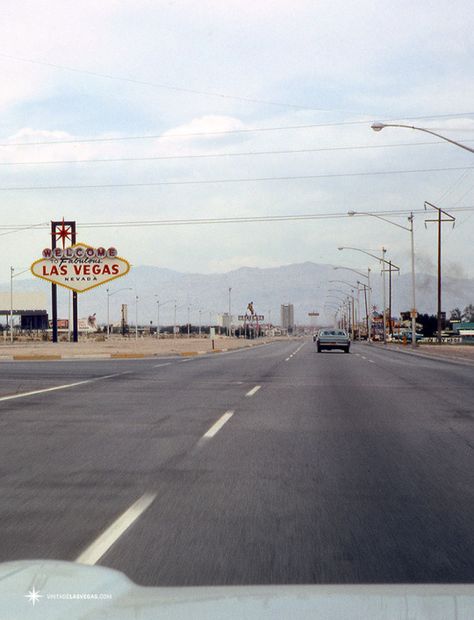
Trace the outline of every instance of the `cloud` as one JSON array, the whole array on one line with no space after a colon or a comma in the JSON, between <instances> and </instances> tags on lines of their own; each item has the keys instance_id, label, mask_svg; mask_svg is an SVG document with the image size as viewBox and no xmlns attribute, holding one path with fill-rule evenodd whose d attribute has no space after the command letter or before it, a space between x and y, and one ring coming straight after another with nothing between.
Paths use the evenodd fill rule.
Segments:
<instances>
[{"instance_id":1,"label":"cloud","mask_svg":"<svg viewBox=\"0 0 474 620\"><path fill-rule=\"evenodd\" d=\"M155 139L1 148L0 159L3 186L114 184L351 173L471 165L466 153L449 145L409 146L432 138L402 129L373 134L369 123L376 118L471 111L473 62L471 6L468 2L424 4L337 0L258 3L245 1L161 2L134 0L72 3L68 1L7 2L0 8L1 142L158 135ZM337 244L368 246L387 244L394 259L409 269L408 235L381 222L345 220L239 226L114 229L114 220L212 217L422 207L424 201L442 199L443 206L472 203L472 178L457 171L424 174L219 184L1 193L8 210L7 222L31 223L64 216L83 222L111 221L110 229L83 228L81 235L90 243L112 238L133 261L201 271L235 267L248 261L254 266L308 260L338 262ZM21 248L21 261L31 261L48 236L44 232L2 237L0 277L6 278L10 258ZM460 263L470 264L472 219L446 237L446 253L453 252ZM363 124L223 135L171 137L178 134L363 120ZM459 140L470 139L474 122L469 118L425 121ZM317 152L131 161L139 158L328 148ZM143 85L5 58L1 52L96 73L151 82ZM421 216L416 219L416 249L429 256L434 250L433 231L423 229ZM221 94L326 109L330 112L241 101ZM203 95L180 92L159 85L203 91ZM52 160L90 161L81 163L45 164ZM40 165L2 165L30 161L44 162ZM92 161L111 158L128 160L114 163Z\"/></svg>"}]
</instances>

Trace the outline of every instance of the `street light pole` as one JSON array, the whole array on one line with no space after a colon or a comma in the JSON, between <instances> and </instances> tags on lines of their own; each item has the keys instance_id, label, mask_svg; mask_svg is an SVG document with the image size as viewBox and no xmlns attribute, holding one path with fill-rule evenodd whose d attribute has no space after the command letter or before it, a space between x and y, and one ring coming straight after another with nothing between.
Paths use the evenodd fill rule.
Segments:
<instances>
[{"instance_id":1,"label":"street light pole","mask_svg":"<svg viewBox=\"0 0 474 620\"><path fill-rule=\"evenodd\" d=\"M384 265L389 263L385 259L385 255L386 249L382 247L382 257L377 256L365 250L352 247L342 246L337 249L342 250L347 249L361 252L368 255L382 263L383 289L383 299L384 311L383 315L385 319L386 291L385 293L385 272ZM399 267L398 267L392 263L392 267L399 271ZM384 336L385 334L385 320L384 321ZM369 285L371 284L369 279Z\"/></svg>"},{"instance_id":2,"label":"street light pole","mask_svg":"<svg viewBox=\"0 0 474 620\"><path fill-rule=\"evenodd\" d=\"M136 316L135 333L135 338L137 342L138 338L138 300L139 298L137 294L136 297L136 309L135 307L136 313L135 311Z\"/></svg>"},{"instance_id":3,"label":"street light pole","mask_svg":"<svg viewBox=\"0 0 474 620\"><path fill-rule=\"evenodd\" d=\"M347 293L347 291L340 289L329 289L327 293L334 292L338 292L347 295L342 304L347 304L348 307L347 314L348 331L351 332L353 342L355 339L355 334L354 330L355 326L354 324L355 320L355 304L354 289L350 289L352 294Z\"/></svg>"},{"instance_id":4,"label":"street light pole","mask_svg":"<svg viewBox=\"0 0 474 620\"><path fill-rule=\"evenodd\" d=\"M160 335L160 302L161 301L157 300L157 339L159 339Z\"/></svg>"},{"instance_id":5,"label":"street light pole","mask_svg":"<svg viewBox=\"0 0 474 620\"><path fill-rule=\"evenodd\" d=\"M107 338L109 338L110 330L110 305L110 300L109 289L108 286L106 290L107 296Z\"/></svg>"},{"instance_id":6,"label":"street light pole","mask_svg":"<svg viewBox=\"0 0 474 620\"><path fill-rule=\"evenodd\" d=\"M458 142L431 130L424 128L403 124L394 124L379 122L372 123L371 127L374 131L378 132L387 127L407 128L430 134L471 153L474 153L474 148ZM438 322L438 343L441 344L441 209L438 212ZM416 322L412 315L412 346L416 347L416 339L415 332ZM454 221L455 218L443 211L450 219L442 221ZM411 214L411 231L413 235L413 214ZM425 201L425 209L427 204L436 209L438 208ZM411 313L416 315L414 307ZM414 273L414 268L412 272Z\"/></svg>"},{"instance_id":7,"label":"street light pole","mask_svg":"<svg viewBox=\"0 0 474 620\"><path fill-rule=\"evenodd\" d=\"M411 325L412 335L412 348L416 348L417 344L416 343L416 288L415 265L414 231L414 217L412 212L408 218L409 223L408 227L399 224L391 220L373 213L367 212L361 212L349 211L348 215L352 216L356 215L363 216L371 216L393 225L409 232L410 233L411 255L411 269L412 291Z\"/></svg>"},{"instance_id":8,"label":"street light pole","mask_svg":"<svg viewBox=\"0 0 474 620\"><path fill-rule=\"evenodd\" d=\"M340 266L338 267L333 267L334 270L338 270L342 269L351 271L367 279L367 285L358 281L357 280L357 285L361 284L364 288L364 294L366 314L366 319L367 341L370 345L371 331L371 314L370 291L370 267L367 271L367 275L364 273L355 269L347 267ZM369 291L367 300L367 287ZM350 214L355 214L355 212L350 212ZM360 314L360 305L359 307L359 316Z\"/></svg>"},{"instance_id":9,"label":"street light pole","mask_svg":"<svg viewBox=\"0 0 474 620\"><path fill-rule=\"evenodd\" d=\"M173 334L173 338L176 339L176 315L177 305L175 300L174 307L174 317Z\"/></svg>"},{"instance_id":10,"label":"street light pole","mask_svg":"<svg viewBox=\"0 0 474 620\"><path fill-rule=\"evenodd\" d=\"M176 303L176 300L172 299L168 299L168 300L162 302L158 300L157 301L157 338L159 338L161 329L160 326L160 307L169 303L174 302ZM155 293L154 297L159 297L159 295Z\"/></svg>"},{"instance_id":11,"label":"street light pole","mask_svg":"<svg viewBox=\"0 0 474 620\"><path fill-rule=\"evenodd\" d=\"M124 287L110 293L108 286L106 290L107 296L107 338L109 338L110 330L110 320L109 315L110 301L110 297L122 291L128 290L132 290L132 288L130 287Z\"/></svg>"}]
</instances>

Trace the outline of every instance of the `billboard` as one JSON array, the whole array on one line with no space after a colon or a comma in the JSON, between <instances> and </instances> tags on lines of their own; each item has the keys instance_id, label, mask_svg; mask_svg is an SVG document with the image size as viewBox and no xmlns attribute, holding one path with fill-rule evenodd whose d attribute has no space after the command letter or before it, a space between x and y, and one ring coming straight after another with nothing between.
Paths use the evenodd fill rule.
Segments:
<instances>
[{"instance_id":1,"label":"billboard","mask_svg":"<svg viewBox=\"0 0 474 620\"><path fill-rule=\"evenodd\" d=\"M47 306L48 302L46 293L42 292L29 291L21 292L13 291L13 298L12 300L10 292L0 292L0 311L10 310L11 302L13 301L13 310L44 310Z\"/></svg>"},{"instance_id":2,"label":"billboard","mask_svg":"<svg viewBox=\"0 0 474 620\"><path fill-rule=\"evenodd\" d=\"M47 248L43 250L42 257L31 265L31 273L37 277L79 293L84 292L127 274L130 269L130 264L124 259L118 256L115 248L111 247L107 249L101 247L95 248L82 243L78 243L63 249L58 247L53 249Z\"/></svg>"}]
</instances>

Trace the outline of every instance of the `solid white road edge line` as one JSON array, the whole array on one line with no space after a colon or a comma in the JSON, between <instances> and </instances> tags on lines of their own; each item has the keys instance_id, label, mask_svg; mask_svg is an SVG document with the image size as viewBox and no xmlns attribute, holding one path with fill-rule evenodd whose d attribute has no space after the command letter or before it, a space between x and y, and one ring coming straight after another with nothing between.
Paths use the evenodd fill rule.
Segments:
<instances>
[{"instance_id":1,"label":"solid white road edge line","mask_svg":"<svg viewBox=\"0 0 474 620\"><path fill-rule=\"evenodd\" d=\"M168 362L166 363L159 364L152 366L155 368L171 365L172 363L173 362Z\"/></svg>"},{"instance_id":2,"label":"solid white road edge line","mask_svg":"<svg viewBox=\"0 0 474 620\"><path fill-rule=\"evenodd\" d=\"M261 385L257 385L248 392L246 393L246 397L250 397L254 395L261 387Z\"/></svg>"},{"instance_id":3,"label":"solid white road edge line","mask_svg":"<svg viewBox=\"0 0 474 620\"><path fill-rule=\"evenodd\" d=\"M214 437L217 433L233 415L235 411L228 411L223 414L215 424L204 434L202 438L210 438Z\"/></svg>"},{"instance_id":4,"label":"solid white road edge line","mask_svg":"<svg viewBox=\"0 0 474 620\"><path fill-rule=\"evenodd\" d=\"M38 390L17 394L12 395L8 396L0 397L0 402L15 399L31 396L44 393L66 389L81 385L90 383L115 377L130 373L132 371L126 371L124 372L116 373L108 375L72 383Z\"/></svg>"},{"instance_id":5,"label":"solid white road edge line","mask_svg":"<svg viewBox=\"0 0 474 620\"><path fill-rule=\"evenodd\" d=\"M94 542L81 553L75 561L82 564L93 565L97 563L100 559L118 539L140 516L152 503L156 497L156 493L146 493L136 501L101 534Z\"/></svg>"}]
</instances>

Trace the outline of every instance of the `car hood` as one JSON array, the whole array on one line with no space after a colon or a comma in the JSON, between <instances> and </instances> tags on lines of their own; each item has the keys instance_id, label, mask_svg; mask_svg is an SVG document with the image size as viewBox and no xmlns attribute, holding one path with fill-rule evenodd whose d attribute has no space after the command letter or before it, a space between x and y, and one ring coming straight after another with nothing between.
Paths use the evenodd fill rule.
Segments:
<instances>
[{"instance_id":1,"label":"car hood","mask_svg":"<svg viewBox=\"0 0 474 620\"><path fill-rule=\"evenodd\" d=\"M365 586L343 585L167 587L139 587L121 573L101 566L86 566L73 563L48 560L10 562L0 564L0 617L11 619L85 620L111 618L119 620L132 618L136 620L212 620L216 619L274 620L295 618L299 620L321 618L335 620L361 619L398 620L445 620L471 618L474 605L474 585L371 585Z\"/></svg>"}]
</instances>

